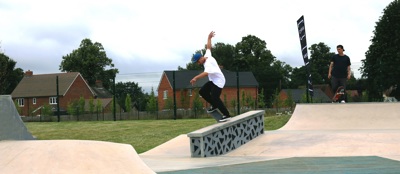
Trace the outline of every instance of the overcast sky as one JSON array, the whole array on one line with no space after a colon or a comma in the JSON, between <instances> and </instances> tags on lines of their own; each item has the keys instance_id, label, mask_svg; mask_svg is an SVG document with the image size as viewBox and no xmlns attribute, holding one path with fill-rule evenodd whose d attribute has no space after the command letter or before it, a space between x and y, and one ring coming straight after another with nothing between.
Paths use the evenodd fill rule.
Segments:
<instances>
[{"instance_id":1,"label":"overcast sky","mask_svg":"<svg viewBox=\"0 0 400 174\"><path fill-rule=\"evenodd\" d=\"M165 70L176 70L178 66L185 67L194 52L204 47L209 31L215 31L216 35L212 43L220 42L233 45L249 34L256 36L267 43L267 49L280 60L294 67L304 66L301 54L296 22L304 14L308 47L319 42L323 42L331 48L331 52L336 52L336 45L342 44L351 60L353 70L356 78L362 77L358 70L369 46L376 23L382 15L384 9L392 0L255 0L204 0L200 1L184 0L0 0L0 41L1 51L18 63L16 67L32 71L36 74L58 73L62 57L77 49L83 39L88 38L103 45L108 56L119 70L118 80L123 81L128 79L143 85L157 88L161 73Z\"/></svg>"}]
</instances>

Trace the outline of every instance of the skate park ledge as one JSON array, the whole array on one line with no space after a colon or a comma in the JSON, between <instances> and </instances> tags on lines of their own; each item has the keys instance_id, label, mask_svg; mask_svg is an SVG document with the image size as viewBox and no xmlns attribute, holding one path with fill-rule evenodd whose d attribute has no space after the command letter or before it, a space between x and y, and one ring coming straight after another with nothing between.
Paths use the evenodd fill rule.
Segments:
<instances>
[{"instance_id":1,"label":"skate park ledge","mask_svg":"<svg viewBox=\"0 0 400 174\"><path fill-rule=\"evenodd\" d=\"M250 111L234 117L229 120L229 121L221 123L217 123L192 132L186 135L190 138L190 149L192 157L209 157L222 155L227 153L237 148L264 133L264 110L257 110L253 111Z\"/></svg>"}]
</instances>

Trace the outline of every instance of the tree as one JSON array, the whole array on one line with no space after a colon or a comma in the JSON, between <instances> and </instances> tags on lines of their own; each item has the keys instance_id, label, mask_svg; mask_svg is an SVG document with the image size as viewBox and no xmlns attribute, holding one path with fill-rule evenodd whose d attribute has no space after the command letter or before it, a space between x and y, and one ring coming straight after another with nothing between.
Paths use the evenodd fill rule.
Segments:
<instances>
[{"instance_id":1,"label":"tree","mask_svg":"<svg viewBox=\"0 0 400 174\"><path fill-rule=\"evenodd\" d=\"M263 88L259 91L262 91L258 94L258 98L257 105L258 103L258 108L264 108L265 107L264 92Z\"/></svg>"},{"instance_id":2,"label":"tree","mask_svg":"<svg viewBox=\"0 0 400 174\"><path fill-rule=\"evenodd\" d=\"M309 48L311 56L309 61L310 71L312 78L313 84L330 84L330 80L328 78L328 73L330 61L331 57L336 53L330 52L330 48L322 42L319 42L321 43L311 45ZM305 66L303 66L299 68L294 68L291 75L290 87L293 88L297 88L300 86L305 86L307 83L308 76L307 74L307 70Z\"/></svg>"},{"instance_id":3,"label":"tree","mask_svg":"<svg viewBox=\"0 0 400 174\"><path fill-rule=\"evenodd\" d=\"M287 95L287 97L285 101L284 102L285 106L290 108L290 111L292 111L295 104L295 100L294 102L292 92L291 90L288 90Z\"/></svg>"},{"instance_id":4,"label":"tree","mask_svg":"<svg viewBox=\"0 0 400 174\"><path fill-rule=\"evenodd\" d=\"M157 111L157 99L154 92L153 88L151 88L151 92L149 98L146 109L148 112L153 113Z\"/></svg>"},{"instance_id":5,"label":"tree","mask_svg":"<svg viewBox=\"0 0 400 174\"><path fill-rule=\"evenodd\" d=\"M313 84L330 84L330 80L328 78L328 73L330 62L331 57L335 54L334 52L330 52L330 47L326 45L322 42L319 42L321 43L311 45L311 47L309 48L311 56L309 61L311 66L310 70L311 72Z\"/></svg>"},{"instance_id":6,"label":"tree","mask_svg":"<svg viewBox=\"0 0 400 174\"><path fill-rule=\"evenodd\" d=\"M85 110L85 99L81 96L79 100L79 112L82 114L84 114Z\"/></svg>"},{"instance_id":7,"label":"tree","mask_svg":"<svg viewBox=\"0 0 400 174\"><path fill-rule=\"evenodd\" d=\"M73 101L68 102L67 110L69 115L78 115L79 109L79 105L77 100L73 100Z\"/></svg>"},{"instance_id":8,"label":"tree","mask_svg":"<svg viewBox=\"0 0 400 174\"><path fill-rule=\"evenodd\" d=\"M118 72L118 69L110 69L106 70L107 67L112 68L115 66L112 62L112 59L108 58L102 44L97 42L93 43L90 39L83 39L78 49L71 51L73 52L62 57L62 61L59 68L63 72L80 72L86 81L87 80L90 86L95 85L96 80L100 80L103 82L103 86L107 89L110 89L112 82L112 80Z\"/></svg>"},{"instance_id":9,"label":"tree","mask_svg":"<svg viewBox=\"0 0 400 174\"><path fill-rule=\"evenodd\" d=\"M203 104L200 98L200 96L198 92L199 90L196 88L194 91L194 96L195 94L193 101L192 100L193 104L193 110L196 112L202 110L203 106Z\"/></svg>"},{"instance_id":10,"label":"tree","mask_svg":"<svg viewBox=\"0 0 400 174\"><path fill-rule=\"evenodd\" d=\"M130 94L126 94L125 103L125 110L126 112L130 112L132 109L132 100L130 96Z\"/></svg>"},{"instance_id":11,"label":"tree","mask_svg":"<svg viewBox=\"0 0 400 174\"><path fill-rule=\"evenodd\" d=\"M12 59L11 59L6 55L4 53L0 52L0 95L8 94L8 95L12 93L12 92L24 76L24 71L20 68L15 68L16 62Z\"/></svg>"},{"instance_id":12,"label":"tree","mask_svg":"<svg viewBox=\"0 0 400 174\"><path fill-rule=\"evenodd\" d=\"M119 82L116 84L115 93L116 99L118 104L125 110L127 110L126 105L126 98L127 94L129 94L131 99L131 102L134 103L135 107L138 109L140 108L144 110L146 108L144 107L138 107L141 106L146 106L148 97L144 94L143 89L137 84L139 83L131 82Z\"/></svg>"},{"instance_id":13,"label":"tree","mask_svg":"<svg viewBox=\"0 0 400 174\"><path fill-rule=\"evenodd\" d=\"M97 112L102 112L103 111L102 102L101 100L97 99L97 101L96 108Z\"/></svg>"},{"instance_id":14,"label":"tree","mask_svg":"<svg viewBox=\"0 0 400 174\"><path fill-rule=\"evenodd\" d=\"M374 35L371 40L371 44L365 54L365 58L362 62L362 66L360 69L362 73L362 77L366 78L368 86L366 88L368 92L369 100L370 101L382 100L382 92L391 86L399 83L400 79L400 56L399 52L400 48L400 17L399 13L400 9L400 0L393 0L384 10L382 15L377 23L373 32ZM400 90L395 90L395 96L399 96Z\"/></svg>"},{"instance_id":15,"label":"tree","mask_svg":"<svg viewBox=\"0 0 400 174\"><path fill-rule=\"evenodd\" d=\"M94 101L93 97L90 97L89 102L89 108L90 114L93 114L95 107Z\"/></svg>"},{"instance_id":16,"label":"tree","mask_svg":"<svg viewBox=\"0 0 400 174\"><path fill-rule=\"evenodd\" d=\"M249 35L242 38L242 41L238 42L235 47L236 54L235 55L233 65L236 68L241 71L252 71L255 77L259 84L260 88L265 90L264 92L266 101L270 106L273 92L279 85L279 81L282 76L277 76L279 71L276 67L272 66L275 61L275 56L272 55L271 51L266 48L266 42L253 35Z\"/></svg>"}]
</instances>

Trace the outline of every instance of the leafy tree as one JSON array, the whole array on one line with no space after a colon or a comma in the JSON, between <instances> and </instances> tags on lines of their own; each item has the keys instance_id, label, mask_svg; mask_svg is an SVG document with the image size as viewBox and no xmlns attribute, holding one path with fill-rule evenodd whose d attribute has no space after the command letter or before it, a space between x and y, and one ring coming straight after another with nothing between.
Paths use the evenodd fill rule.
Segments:
<instances>
[{"instance_id":1,"label":"leafy tree","mask_svg":"<svg viewBox=\"0 0 400 174\"><path fill-rule=\"evenodd\" d=\"M319 42L321 43L311 45L309 48L311 56L310 57L309 63L313 84L330 84L330 80L328 78L328 73L330 61L331 57L336 53L330 52L330 48L322 42ZM307 82L308 77L307 72L307 70L305 66L303 66L299 68L294 68L291 75L291 79L289 87L292 88L297 88L300 86L305 86Z\"/></svg>"},{"instance_id":2,"label":"leafy tree","mask_svg":"<svg viewBox=\"0 0 400 174\"><path fill-rule=\"evenodd\" d=\"M382 92L391 86L399 83L400 79L400 56L399 52L400 48L400 17L399 13L400 9L400 0L394 0L385 8L382 15L377 23L373 32L374 35L371 40L371 44L365 54L366 58L362 62L363 65L360 69L362 73L362 77L366 78L368 86L366 87L368 91L369 101L382 100ZM395 90L395 96L399 96L400 90Z\"/></svg>"},{"instance_id":3,"label":"leafy tree","mask_svg":"<svg viewBox=\"0 0 400 174\"><path fill-rule=\"evenodd\" d=\"M79 110L81 114L82 112L82 115L85 111L85 99L81 96L79 100Z\"/></svg>"},{"instance_id":4,"label":"leafy tree","mask_svg":"<svg viewBox=\"0 0 400 174\"><path fill-rule=\"evenodd\" d=\"M273 103L275 104L273 104L276 109L276 112L279 112L279 110L282 104L282 100L280 98L278 89L276 89L274 94L273 95Z\"/></svg>"},{"instance_id":5,"label":"leafy tree","mask_svg":"<svg viewBox=\"0 0 400 174\"><path fill-rule=\"evenodd\" d=\"M230 102L231 107L233 108L236 113L237 110L237 104L235 99L232 99ZM238 114L237 112L236 114Z\"/></svg>"},{"instance_id":6,"label":"leafy tree","mask_svg":"<svg viewBox=\"0 0 400 174\"><path fill-rule=\"evenodd\" d=\"M102 101L98 99L97 101L96 108L97 112L102 112L102 108L103 110L102 105Z\"/></svg>"},{"instance_id":7,"label":"leafy tree","mask_svg":"<svg viewBox=\"0 0 400 174\"><path fill-rule=\"evenodd\" d=\"M93 114L95 106L93 97L90 97L89 102L89 110L91 114Z\"/></svg>"},{"instance_id":8,"label":"leafy tree","mask_svg":"<svg viewBox=\"0 0 400 174\"><path fill-rule=\"evenodd\" d=\"M140 105L141 107L142 105L141 110L144 110L147 103L147 98L148 98L145 93L144 93L142 88L137 84L139 83L131 82L118 82L117 84L116 82L115 93L116 99L118 104L125 110L127 110L125 102L126 102L126 98L127 94L129 94L131 98L131 101L138 110Z\"/></svg>"},{"instance_id":9,"label":"leafy tree","mask_svg":"<svg viewBox=\"0 0 400 174\"><path fill-rule=\"evenodd\" d=\"M132 100L130 96L130 94L126 94L125 103L125 110L126 112L130 112L132 108Z\"/></svg>"},{"instance_id":10,"label":"leafy tree","mask_svg":"<svg viewBox=\"0 0 400 174\"><path fill-rule=\"evenodd\" d=\"M186 108L185 104L186 106L186 96L184 95L184 91L182 88L180 91L180 107L182 108Z\"/></svg>"},{"instance_id":11,"label":"leafy tree","mask_svg":"<svg viewBox=\"0 0 400 174\"><path fill-rule=\"evenodd\" d=\"M147 105L146 110L149 112L153 113L157 111L157 99L155 95L155 93L152 87L151 91Z\"/></svg>"},{"instance_id":12,"label":"leafy tree","mask_svg":"<svg viewBox=\"0 0 400 174\"><path fill-rule=\"evenodd\" d=\"M235 52L235 47L229 44L226 44L218 42L219 43L214 44L214 45L211 51L212 51L212 55L216 58L218 62L223 69L227 69L232 71L236 70L236 67L233 67L233 61L235 57L236 53Z\"/></svg>"},{"instance_id":13,"label":"leafy tree","mask_svg":"<svg viewBox=\"0 0 400 174\"><path fill-rule=\"evenodd\" d=\"M0 52L0 95L11 94L12 92L24 76L24 71L20 68L15 68L16 62L12 59L11 59L6 55L4 53Z\"/></svg>"},{"instance_id":14,"label":"leafy tree","mask_svg":"<svg viewBox=\"0 0 400 174\"><path fill-rule=\"evenodd\" d=\"M108 58L102 44L97 42L93 43L91 40L86 38L82 40L79 48L64 56L61 58L63 59L59 67L62 72L80 72L86 81L87 80L90 86L95 85L96 80L100 80L103 82L103 86L107 89L110 89L112 82L112 80L118 72L118 69L110 69L106 70L107 67L112 68L115 66L112 62L112 59Z\"/></svg>"},{"instance_id":15,"label":"leafy tree","mask_svg":"<svg viewBox=\"0 0 400 174\"><path fill-rule=\"evenodd\" d=\"M291 73L293 70L293 68L289 65L281 61L277 60L272 64L272 68L273 70L271 76L273 76L273 79L280 83L278 85L277 87L278 89L287 88L289 87L291 79Z\"/></svg>"},{"instance_id":16,"label":"leafy tree","mask_svg":"<svg viewBox=\"0 0 400 174\"><path fill-rule=\"evenodd\" d=\"M79 106L78 101L74 100L75 101L71 101L68 103L67 110L69 115L77 115L79 111Z\"/></svg>"},{"instance_id":17,"label":"leafy tree","mask_svg":"<svg viewBox=\"0 0 400 174\"><path fill-rule=\"evenodd\" d=\"M307 81L307 71L305 67L306 66L301 66L303 67L297 67L293 68L292 74L291 75L291 79L289 87L292 88L299 88L297 87L306 85Z\"/></svg>"},{"instance_id":18,"label":"leafy tree","mask_svg":"<svg viewBox=\"0 0 400 174\"><path fill-rule=\"evenodd\" d=\"M295 104L295 100L294 102L292 92L293 91L289 90L288 89L287 98L284 102L285 106L290 108L290 111L292 111Z\"/></svg>"},{"instance_id":19,"label":"leafy tree","mask_svg":"<svg viewBox=\"0 0 400 174\"><path fill-rule=\"evenodd\" d=\"M266 48L266 42L262 40L255 36L249 35L242 38L242 41L238 42L235 47L236 53L234 59L233 66L237 68L241 71L252 71L255 77L259 84L260 88L265 90L264 92L267 103L271 104L272 95L275 89L279 86L279 81L284 80L281 75L278 75L281 68L279 65L285 65L278 63L274 65L276 66L272 66L276 60L275 61L275 56L272 55L271 51Z\"/></svg>"},{"instance_id":20,"label":"leafy tree","mask_svg":"<svg viewBox=\"0 0 400 174\"><path fill-rule=\"evenodd\" d=\"M168 97L165 101L164 109L171 110L174 108L174 105L172 97Z\"/></svg>"},{"instance_id":21,"label":"leafy tree","mask_svg":"<svg viewBox=\"0 0 400 174\"><path fill-rule=\"evenodd\" d=\"M53 114L51 106L48 104L44 104L41 110L41 115L44 116L51 116Z\"/></svg>"},{"instance_id":22,"label":"leafy tree","mask_svg":"<svg viewBox=\"0 0 400 174\"><path fill-rule=\"evenodd\" d=\"M196 89L194 93L195 95L193 101L193 110L197 111L195 112L202 110L203 106L203 102L201 101L200 96L198 92L198 89Z\"/></svg>"},{"instance_id":23,"label":"leafy tree","mask_svg":"<svg viewBox=\"0 0 400 174\"><path fill-rule=\"evenodd\" d=\"M258 95L258 108L264 108L265 107L264 92L263 88L259 91L261 91Z\"/></svg>"},{"instance_id":24,"label":"leafy tree","mask_svg":"<svg viewBox=\"0 0 400 174\"><path fill-rule=\"evenodd\" d=\"M311 45L311 47L309 48L311 56L309 61L311 66L310 70L311 72L313 84L330 84L330 80L328 78L328 73L330 62L331 57L335 54L334 52L330 52L330 47L326 45L322 42L319 42L321 43Z\"/></svg>"}]
</instances>

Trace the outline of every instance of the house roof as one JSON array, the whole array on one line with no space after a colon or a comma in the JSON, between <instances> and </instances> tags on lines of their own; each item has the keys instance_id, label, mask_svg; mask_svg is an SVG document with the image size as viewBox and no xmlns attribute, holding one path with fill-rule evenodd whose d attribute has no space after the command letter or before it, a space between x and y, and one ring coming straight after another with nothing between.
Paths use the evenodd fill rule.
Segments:
<instances>
[{"instance_id":1,"label":"house roof","mask_svg":"<svg viewBox=\"0 0 400 174\"><path fill-rule=\"evenodd\" d=\"M181 71L175 71L175 87L177 89L184 89L203 86L204 84L208 82L208 78L207 77L200 79L196 82L195 86L190 85L190 80L197 75L203 72L202 70L183 70ZM242 87L258 87L258 83L254 76L252 72L239 72L239 86ZM226 81L225 87L236 87L237 85L237 81L236 72L234 72L226 70L222 70L223 75L224 74ZM173 73L174 71L164 71L163 76L165 75L166 76L168 81L172 88L173 80Z\"/></svg>"},{"instance_id":2,"label":"house roof","mask_svg":"<svg viewBox=\"0 0 400 174\"><path fill-rule=\"evenodd\" d=\"M295 102L299 102L303 100L302 99L303 95L305 95L306 89L283 89L281 90L287 94L288 94L290 90L292 97L292 98ZM312 102L321 102L323 103L328 102L332 102L332 99L327 96L321 89L314 89L314 95L312 100L314 101Z\"/></svg>"},{"instance_id":3,"label":"house roof","mask_svg":"<svg viewBox=\"0 0 400 174\"><path fill-rule=\"evenodd\" d=\"M68 72L66 73L45 74L31 75L25 75L11 94L13 98L24 97L33 97L54 96L57 94L57 90L56 79L58 75L59 89L59 95L64 96L67 92L75 80L79 77L83 78L79 72ZM88 86L91 91L92 89ZM86 82L85 80L86 85L88 85Z\"/></svg>"},{"instance_id":4,"label":"house roof","mask_svg":"<svg viewBox=\"0 0 400 174\"><path fill-rule=\"evenodd\" d=\"M95 94L96 98L112 98L113 96L112 92L111 94L106 88L105 89L101 81L99 80L97 80L95 85L90 87Z\"/></svg>"}]
</instances>

